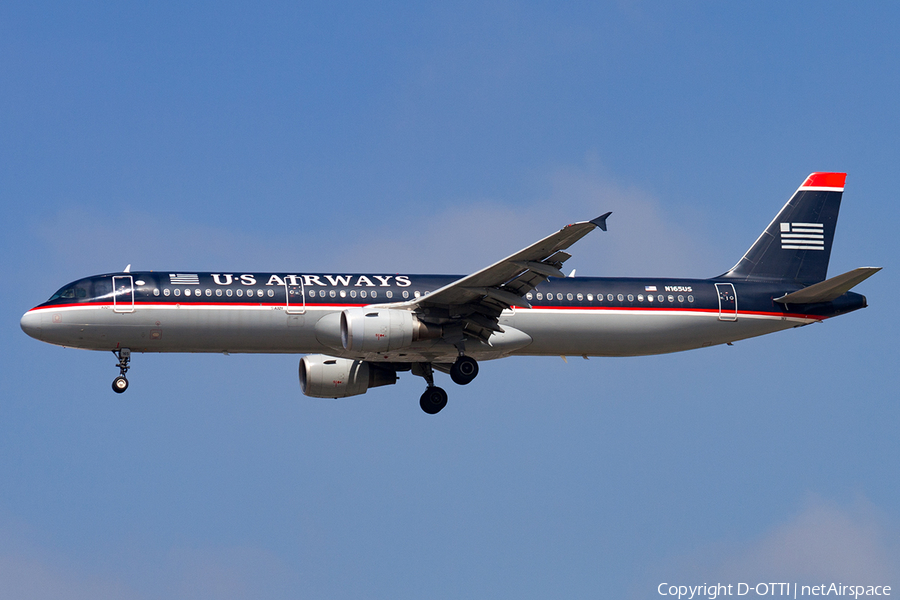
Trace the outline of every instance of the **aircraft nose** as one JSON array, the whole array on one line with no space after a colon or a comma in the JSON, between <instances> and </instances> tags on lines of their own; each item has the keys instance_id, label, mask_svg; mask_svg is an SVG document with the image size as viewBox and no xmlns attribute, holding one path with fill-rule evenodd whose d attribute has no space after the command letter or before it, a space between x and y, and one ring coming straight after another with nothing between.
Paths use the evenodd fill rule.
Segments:
<instances>
[{"instance_id":1,"label":"aircraft nose","mask_svg":"<svg viewBox=\"0 0 900 600\"><path fill-rule=\"evenodd\" d=\"M33 311L29 311L22 316L20 323L20 325L23 331L30 336L36 339L41 339L41 315Z\"/></svg>"}]
</instances>

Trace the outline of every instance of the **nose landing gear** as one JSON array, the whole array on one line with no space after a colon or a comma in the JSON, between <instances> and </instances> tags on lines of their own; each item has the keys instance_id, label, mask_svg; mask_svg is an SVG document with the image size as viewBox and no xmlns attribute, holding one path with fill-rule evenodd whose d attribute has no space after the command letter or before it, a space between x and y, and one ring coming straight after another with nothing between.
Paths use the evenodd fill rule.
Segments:
<instances>
[{"instance_id":1,"label":"nose landing gear","mask_svg":"<svg viewBox=\"0 0 900 600\"><path fill-rule=\"evenodd\" d=\"M131 353L129 348L122 348L112 352L119 358L119 362L115 365L119 367L120 373L118 377L116 377L112 383L112 388L115 393L123 393L128 387L128 381L125 375L129 369L130 355Z\"/></svg>"}]
</instances>

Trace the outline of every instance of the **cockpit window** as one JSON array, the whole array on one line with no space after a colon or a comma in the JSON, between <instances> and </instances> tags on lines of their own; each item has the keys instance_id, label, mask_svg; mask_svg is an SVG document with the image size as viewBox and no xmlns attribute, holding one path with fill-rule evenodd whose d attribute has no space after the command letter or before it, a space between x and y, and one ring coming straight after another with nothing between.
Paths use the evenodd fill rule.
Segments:
<instances>
[{"instance_id":1,"label":"cockpit window","mask_svg":"<svg viewBox=\"0 0 900 600\"><path fill-rule=\"evenodd\" d=\"M79 284L67 286L56 292L49 300L62 299L70 300L87 298L88 292L85 284L89 285L89 282L79 282Z\"/></svg>"},{"instance_id":2,"label":"cockpit window","mask_svg":"<svg viewBox=\"0 0 900 600\"><path fill-rule=\"evenodd\" d=\"M50 297L50 301L59 299L66 300L84 301L89 299L93 299L112 293L110 281L105 279L94 281L86 279L68 285L62 288Z\"/></svg>"}]
</instances>

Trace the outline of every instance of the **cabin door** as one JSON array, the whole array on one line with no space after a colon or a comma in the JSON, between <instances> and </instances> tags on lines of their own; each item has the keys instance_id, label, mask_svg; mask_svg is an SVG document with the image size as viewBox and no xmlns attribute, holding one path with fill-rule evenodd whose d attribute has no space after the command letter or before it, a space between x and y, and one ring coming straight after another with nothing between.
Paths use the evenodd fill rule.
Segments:
<instances>
[{"instance_id":1,"label":"cabin door","mask_svg":"<svg viewBox=\"0 0 900 600\"><path fill-rule=\"evenodd\" d=\"M289 314L303 314L305 311L305 293L302 276L285 276L286 300L286 312Z\"/></svg>"},{"instance_id":2,"label":"cabin door","mask_svg":"<svg viewBox=\"0 0 900 600\"><path fill-rule=\"evenodd\" d=\"M134 312L134 298L133 277L129 275L112 276L113 294L113 304L114 312L125 313Z\"/></svg>"},{"instance_id":3,"label":"cabin door","mask_svg":"<svg viewBox=\"0 0 900 600\"><path fill-rule=\"evenodd\" d=\"M719 320L726 321L737 321L737 306L736 293L733 284L729 283L716 283L715 286L717 291L719 306Z\"/></svg>"}]
</instances>

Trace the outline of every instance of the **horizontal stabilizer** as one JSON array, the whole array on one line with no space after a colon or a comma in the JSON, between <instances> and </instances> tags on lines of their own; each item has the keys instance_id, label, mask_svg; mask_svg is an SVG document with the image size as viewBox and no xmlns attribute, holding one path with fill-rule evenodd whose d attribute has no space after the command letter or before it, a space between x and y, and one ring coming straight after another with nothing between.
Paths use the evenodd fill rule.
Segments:
<instances>
[{"instance_id":1,"label":"horizontal stabilizer","mask_svg":"<svg viewBox=\"0 0 900 600\"><path fill-rule=\"evenodd\" d=\"M832 301L851 289L880 270L880 267L862 267L807 287L800 290L775 299L776 302L787 304L807 304Z\"/></svg>"}]
</instances>

